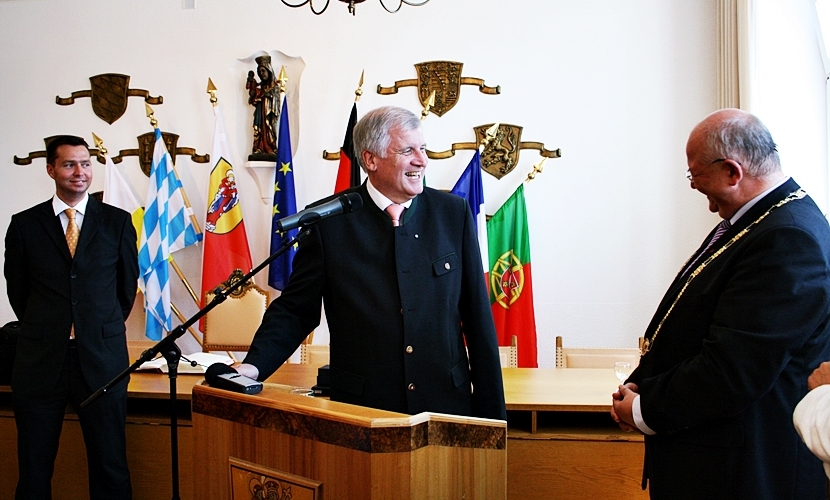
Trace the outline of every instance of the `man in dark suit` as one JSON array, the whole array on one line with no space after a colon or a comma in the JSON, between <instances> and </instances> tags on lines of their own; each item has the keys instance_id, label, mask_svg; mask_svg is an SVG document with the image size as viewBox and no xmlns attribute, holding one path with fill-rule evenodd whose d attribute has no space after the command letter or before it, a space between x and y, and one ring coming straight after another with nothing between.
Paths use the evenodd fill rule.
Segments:
<instances>
[{"instance_id":1,"label":"man in dark suit","mask_svg":"<svg viewBox=\"0 0 830 500\"><path fill-rule=\"evenodd\" d=\"M131 499L131 487L126 458L125 420L126 416L126 379L97 402L82 410L79 404L128 366L125 321L132 307L136 292L138 276L136 234L128 214L122 210L99 202L86 194L93 177L88 146L82 138L60 135L47 146L47 173L55 181L56 193L52 199L13 216L6 235L5 272L9 301L21 324L12 378L13 405L18 435L19 478L15 499L51 499L51 479L67 402L77 411L86 446L91 499Z\"/></svg>"},{"instance_id":2,"label":"man in dark suit","mask_svg":"<svg viewBox=\"0 0 830 500\"><path fill-rule=\"evenodd\" d=\"M320 221L297 251L290 280L282 295L269 306L243 364L237 368L242 374L262 380L274 372L319 323L323 301L330 332L331 396L333 400L410 414L426 411L502 419L506 416L498 348L471 211L464 199L422 186L427 160L421 123L413 113L399 108L385 107L371 111L354 127L354 144L369 181L347 192L359 192L365 203L361 210Z\"/></svg>"},{"instance_id":3,"label":"man in dark suit","mask_svg":"<svg viewBox=\"0 0 830 500\"><path fill-rule=\"evenodd\" d=\"M804 446L793 427L792 416L796 404L807 393L807 378L821 361L830 357L830 227L818 207L795 182L782 173L777 149L767 129L755 116L736 109L724 109L711 114L692 131L686 148L690 186L708 197L709 209L724 219L682 269L661 302L645 334L644 357L628 381L613 396L612 415L625 430L638 429L645 433L644 489L648 480L652 499L827 499L827 485L820 461Z\"/></svg>"}]
</instances>

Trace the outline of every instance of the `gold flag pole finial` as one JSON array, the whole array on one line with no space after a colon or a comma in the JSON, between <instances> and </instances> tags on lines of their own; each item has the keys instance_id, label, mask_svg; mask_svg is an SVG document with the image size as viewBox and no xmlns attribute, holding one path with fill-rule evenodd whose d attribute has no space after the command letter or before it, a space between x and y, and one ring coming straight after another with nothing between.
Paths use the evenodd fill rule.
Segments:
<instances>
[{"instance_id":1,"label":"gold flag pole finial","mask_svg":"<svg viewBox=\"0 0 830 500\"><path fill-rule=\"evenodd\" d=\"M536 163L533 167L531 172L530 172L524 182L529 182L535 178L537 174L542 173L543 169L544 169L544 165L548 158L544 158Z\"/></svg>"},{"instance_id":2,"label":"gold flag pole finial","mask_svg":"<svg viewBox=\"0 0 830 500\"><path fill-rule=\"evenodd\" d=\"M145 104L146 115L150 120L151 125L154 129L158 128L158 123L154 116L154 112L152 108L146 103Z\"/></svg>"},{"instance_id":3,"label":"gold flag pole finial","mask_svg":"<svg viewBox=\"0 0 830 500\"><path fill-rule=\"evenodd\" d=\"M364 81L365 69L364 69L361 74L358 87L355 91L355 102L358 102L363 93L362 88Z\"/></svg>"},{"instance_id":4,"label":"gold flag pole finial","mask_svg":"<svg viewBox=\"0 0 830 500\"><path fill-rule=\"evenodd\" d=\"M429 114L431 107L433 107L435 103L436 92L437 91L433 90L423 109L421 113L421 121L424 121Z\"/></svg>"},{"instance_id":5,"label":"gold flag pole finial","mask_svg":"<svg viewBox=\"0 0 830 500\"><path fill-rule=\"evenodd\" d=\"M209 76L208 81L207 88L206 92L210 95L210 101L213 107L216 107L218 102L216 95L217 89Z\"/></svg>"},{"instance_id":6,"label":"gold flag pole finial","mask_svg":"<svg viewBox=\"0 0 830 500\"><path fill-rule=\"evenodd\" d=\"M486 148L489 144L495 137L497 133L501 123L495 123L485 131L485 136L482 140L479 146L479 152L483 153Z\"/></svg>"},{"instance_id":7,"label":"gold flag pole finial","mask_svg":"<svg viewBox=\"0 0 830 500\"><path fill-rule=\"evenodd\" d=\"M279 76L278 77L279 87L280 101L282 101L282 97L286 92L286 84L288 79L286 73L284 64L280 70Z\"/></svg>"},{"instance_id":8,"label":"gold flag pole finial","mask_svg":"<svg viewBox=\"0 0 830 500\"><path fill-rule=\"evenodd\" d=\"M93 132L92 133L92 134L96 148L99 150L99 154L103 156L107 154L107 150L106 149L103 145L103 143L102 139Z\"/></svg>"}]
</instances>

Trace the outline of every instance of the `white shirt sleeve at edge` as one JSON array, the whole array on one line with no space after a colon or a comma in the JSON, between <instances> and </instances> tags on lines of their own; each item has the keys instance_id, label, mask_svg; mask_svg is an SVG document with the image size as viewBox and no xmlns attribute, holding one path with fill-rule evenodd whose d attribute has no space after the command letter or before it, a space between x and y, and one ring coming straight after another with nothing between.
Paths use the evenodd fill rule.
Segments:
<instances>
[{"instance_id":1,"label":"white shirt sleeve at edge","mask_svg":"<svg viewBox=\"0 0 830 500\"><path fill-rule=\"evenodd\" d=\"M636 426L640 430L647 435L654 435L657 433L647 426L642 417L640 402L640 395L637 395L633 401L632 410L632 415Z\"/></svg>"},{"instance_id":2,"label":"white shirt sleeve at edge","mask_svg":"<svg viewBox=\"0 0 830 500\"><path fill-rule=\"evenodd\" d=\"M795 428L810 451L823 461L826 474L830 477L830 385L822 385L809 392L799 403L796 407L793 416Z\"/></svg>"}]
</instances>

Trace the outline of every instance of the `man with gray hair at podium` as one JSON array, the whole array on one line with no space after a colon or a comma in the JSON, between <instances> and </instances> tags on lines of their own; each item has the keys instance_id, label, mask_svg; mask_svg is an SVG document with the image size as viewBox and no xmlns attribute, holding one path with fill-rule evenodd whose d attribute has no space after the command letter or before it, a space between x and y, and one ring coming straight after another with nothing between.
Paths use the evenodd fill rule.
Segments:
<instances>
[{"instance_id":1,"label":"man with gray hair at podium","mask_svg":"<svg viewBox=\"0 0 830 500\"><path fill-rule=\"evenodd\" d=\"M645 434L644 489L647 480L651 499L713 499L826 500L828 489L821 463L799 438L792 424L793 408L807 392L807 377L822 360L830 359L830 226L818 207L800 186L782 172L777 149L767 128L754 116L738 109L724 109L707 116L691 133L686 146L689 186L707 196L709 209L723 218L675 277L647 328L641 363L612 399L612 416L624 430L639 430Z\"/></svg>"},{"instance_id":2,"label":"man with gray hair at podium","mask_svg":"<svg viewBox=\"0 0 830 500\"><path fill-rule=\"evenodd\" d=\"M420 119L409 111L394 107L373 109L356 124L353 134L355 150L368 181L344 193L358 193L364 201L361 210L319 221L298 248L288 286L267 310L245 359L236 369L243 375L262 381L272 374L319 324L323 301L330 332L331 400L409 414L434 412L505 420L506 414L497 342L471 210L463 198L423 186L427 157Z\"/></svg>"}]
</instances>

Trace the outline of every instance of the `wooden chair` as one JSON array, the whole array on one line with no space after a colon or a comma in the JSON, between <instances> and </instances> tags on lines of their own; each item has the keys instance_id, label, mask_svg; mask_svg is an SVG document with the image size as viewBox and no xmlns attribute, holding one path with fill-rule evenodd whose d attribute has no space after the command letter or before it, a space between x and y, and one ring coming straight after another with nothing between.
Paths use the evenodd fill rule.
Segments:
<instances>
[{"instance_id":1,"label":"wooden chair","mask_svg":"<svg viewBox=\"0 0 830 500\"><path fill-rule=\"evenodd\" d=\"M518 368L517 337L518 336L514 335L511 338L511 346L499 346L499 352L500 364L502 368Z\"/></svg>"},{"instance_id":2,"label":"wooden chair","mask_svg":"<svg viewBox=\"0 0 830 500\"><path fill-rule=\"evenodd\" d=\"M269 303L269 292L262 289L249 281L230 295L225 301L206 314L204 322L204 334L202 348L204 352L213 351L248 351L254 335L261 322L262 318ZM229 286L244 275L240 270L235 270L226 282L221 283L223 287ZM207 302L213 299L213 293L206 292L205 297Z\"/></svg>"},{"instance_id":3,"label":"wooden chair","mask_svg":"<svg viewBox=\"0 0 830 500\"><path fill-rule=\"evenodd\" d=\"M640 354L640 349L636 348L583 348L563 347L562 336L556 336L556 368L606 368L613 369L615 362L621 361L631 363L632 370L639 364Z\"/></svg>"},{"instance_id":4,"label":"wooden chair","mask_svg":"<svg viewBox=\"0 0 830 500\"><path fill-rule=\"evenodd\" d=\"M305 344L306 343L300 345L300 364L307 364L315 366L321 366L329 364L329 345L321 345Z\"/></svg>"}]
</instances>

